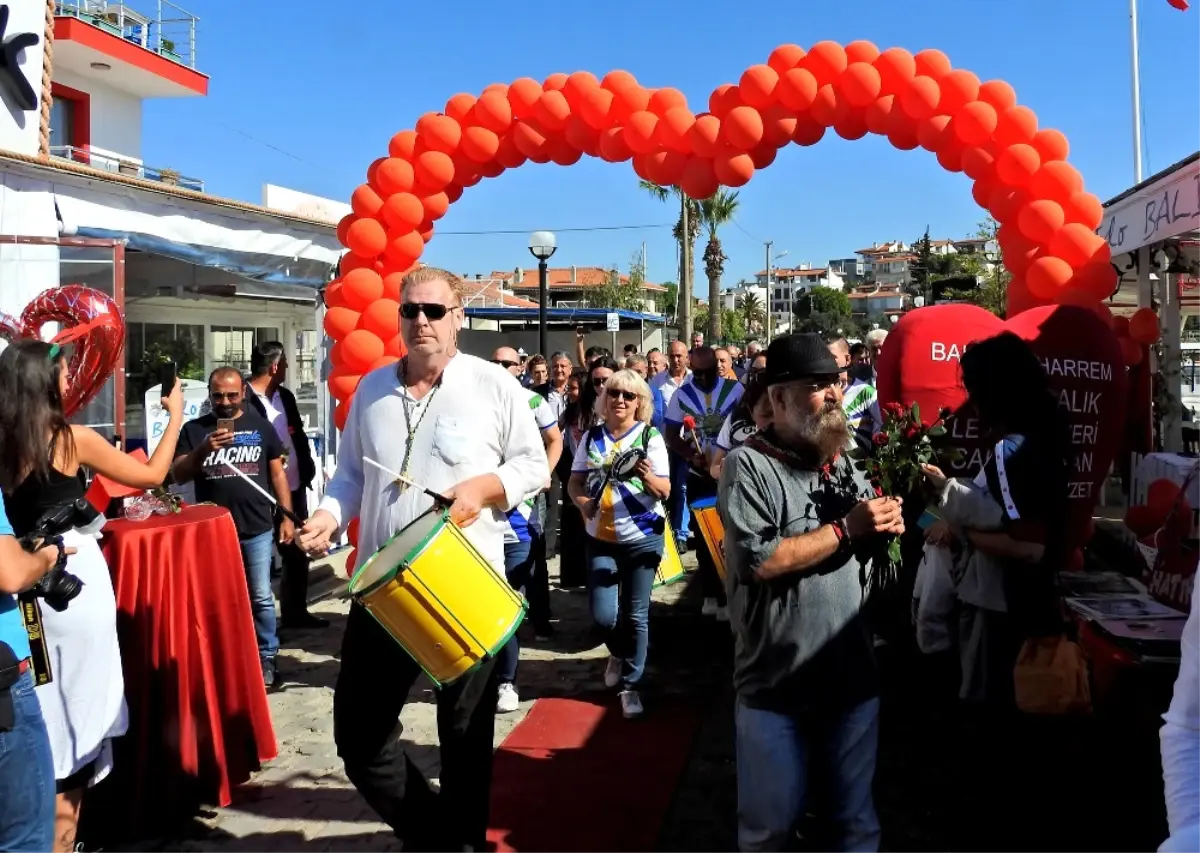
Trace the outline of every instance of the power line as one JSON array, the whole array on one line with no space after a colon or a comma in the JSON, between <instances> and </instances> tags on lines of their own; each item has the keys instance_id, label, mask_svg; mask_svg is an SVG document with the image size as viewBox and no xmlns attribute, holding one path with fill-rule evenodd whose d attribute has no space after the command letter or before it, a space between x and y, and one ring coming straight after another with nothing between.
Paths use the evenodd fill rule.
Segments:
<instances>
[{"instance_id":1,"label":"power line","mask_svg":"<svg viewBox=\"0 0 1200 853\"><path fill-rule=\"evenodd\" d=\"M735 225L741 231L756 242L765 242L755 235L751 233L741 225L740 221L735 216L731 220Z\"/></svg>"},{"instance_id":2,"label":"power line","mask_svg":"<svg viewBox=\"0 0 1200 853\"><path fill-rule=\"evenodd\" d=\"M249 140L303 164L311 166L318 169L323 168L314 163L277 146L256 137L244 131L223 122L217 121L221 126Z\"/></svg>"},{"instance_id":3,"label":"power line","mask_svg":"<svg viewBox=\"0 0 1200 853\"><path fill-rule=\"evenodd\" d=\"M534 230L548 230L556 233L581 232L591 232L653 229L674 227L674 222L664 224L651 224L554 228L530 229L477 230L473 231L437 231L438 236L456 235L461 236L504 235L527 234Z\"/></svg>"}]
</instances>

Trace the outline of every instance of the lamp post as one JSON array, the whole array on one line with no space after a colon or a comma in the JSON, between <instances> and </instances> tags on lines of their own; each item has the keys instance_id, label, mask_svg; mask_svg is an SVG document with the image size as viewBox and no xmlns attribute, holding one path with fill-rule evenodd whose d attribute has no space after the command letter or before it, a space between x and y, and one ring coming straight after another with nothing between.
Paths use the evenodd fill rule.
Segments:
<instances>
[{"instance_id":1,"label":"lamp post","mask_svg":"<svg viewBox=\"0 0 1200 853\"><path fill-rule=\"evenodd\" d=\"M538 260L539 280L539 350L541 355L548 358L547 327L548 279L548 269L547 262L556 250L556 239L553 232L545 231L532 232L530 237L529 250Z\"/></svg>"}]
</instances>

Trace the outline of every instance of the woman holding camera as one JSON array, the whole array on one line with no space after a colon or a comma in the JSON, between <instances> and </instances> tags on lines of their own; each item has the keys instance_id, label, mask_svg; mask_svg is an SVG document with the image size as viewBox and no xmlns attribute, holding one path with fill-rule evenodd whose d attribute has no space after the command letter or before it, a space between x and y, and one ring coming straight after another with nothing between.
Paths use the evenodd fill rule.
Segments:
<instances>
[{"instance_id":1,"label":"woman holding camera","mask_svg":"<svg viewBox=\"0 0 1200 853\"><path fill-rule=\"evenodd\" d=\"M54 850L73 851L81 801L85 788L101 780L111 769L111 739L125 733L127 722L122 669L116 629L116 603L108 568L94 536L72 530L63 534L64 543L75 549L64 570L84 583L75 590L71 577L51 574L43 586L48 595L38 599L45 655L34 655L35 668L49 669L50 680L35 689L51 742L57 793ZM106 438L90 428L67 423L62 400L68 388L67 359L59 345L25 339L9 345L0 357L0 484L11 524L18 538L32 533L46 512L69 505L85 495L80 469L85 467L129 487L147 489L161 485L170 469L182 420L182 393L178 384L161 402L171 416L165 434L148 462L142 463L114 447ZM61 611L55 608L74 592Z\"/></svg>"}]
</instances>

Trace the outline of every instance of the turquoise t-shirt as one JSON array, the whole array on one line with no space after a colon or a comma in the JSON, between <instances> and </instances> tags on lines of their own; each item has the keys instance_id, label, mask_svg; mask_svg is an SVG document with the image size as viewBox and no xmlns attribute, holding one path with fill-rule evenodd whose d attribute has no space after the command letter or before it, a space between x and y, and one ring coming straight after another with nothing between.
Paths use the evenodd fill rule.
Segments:
<instances>
[{"instance_id":1,"label":"turquoise t-shirt","mask_svg":"<svg viewBox=\"0 0 1200 853\"><path fill-rule=\"evenodd\" d=\"M11 648L18 660L26 659L31 653L28 638L20 613L16 597L8 594L0 593L0 640ZM12 536L14 532L5 512L3 501L0 501L0 536Z\"/></svg>"}]
</instances>

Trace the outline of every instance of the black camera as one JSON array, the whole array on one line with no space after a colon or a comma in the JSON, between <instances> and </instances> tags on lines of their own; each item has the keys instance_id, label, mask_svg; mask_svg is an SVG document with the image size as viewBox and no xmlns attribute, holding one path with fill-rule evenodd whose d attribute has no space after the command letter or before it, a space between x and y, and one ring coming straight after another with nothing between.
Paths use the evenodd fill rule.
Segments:
<instances>
[{"instance_id":1,"label":"black camera","mask_svg":"<svg viewBox=\"0 0 1200 853\"><path fill-rule=\"evenodd\" d=\"M43 598L50 607L59 612L64 611L72 600L80 594L84 585L82 580L65 569L67 558L61 535L70 530L89 527L98 520L99 514L85 499L81 498L72 503L53 507L42 516L33 530L21 539L22 545L31 552L35 549L35 543L41 539L41 547L58 547L59 555L54 567L48 572L28 591L31 595Z\"/></svg>"}]
</instances>

